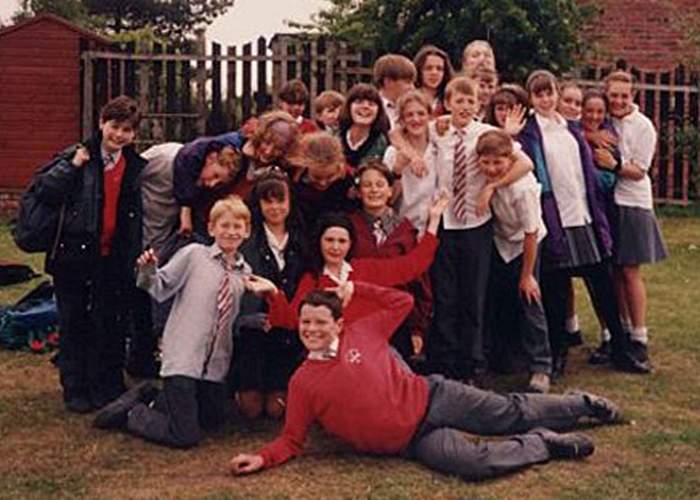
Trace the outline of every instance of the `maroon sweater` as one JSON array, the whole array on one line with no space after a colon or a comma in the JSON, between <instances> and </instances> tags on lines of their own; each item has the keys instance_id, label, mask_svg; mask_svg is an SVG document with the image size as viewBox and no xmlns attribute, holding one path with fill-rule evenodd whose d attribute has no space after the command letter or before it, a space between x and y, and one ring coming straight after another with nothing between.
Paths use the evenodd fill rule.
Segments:
<instances>
[{"instance_id":1,"label":"maroon sweater","mask_svg":"<svg viewBox=\"0 0 700 500\"><path fill-rule=\"evenodd\" d=\"M383 454L396 454L407 446L425 415L427 409L429 392L427 382L424 378L407 370L389 348L388 340L411 309L413 301L410 295L401 291L355 281L355 294L364 298L366 303L373 304L373 310L367 310L364 317L346 326L341 334L337 358L329 360L306 360L293 375L289 385L285 424L281 435L258 452L264 458L264 468L281 464L301 453L311 423L318 422L328 432L347 442L359 451Z\"/></svg>"}]
</instances>

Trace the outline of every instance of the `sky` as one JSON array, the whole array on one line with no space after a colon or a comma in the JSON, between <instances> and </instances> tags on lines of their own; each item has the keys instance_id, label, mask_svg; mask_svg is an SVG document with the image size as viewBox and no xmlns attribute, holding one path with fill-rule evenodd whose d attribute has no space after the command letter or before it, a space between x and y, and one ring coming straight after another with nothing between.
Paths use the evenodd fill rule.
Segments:
<instances>
[{"instance_id":1,"label":"sky","mask_svg":"<svg viewBox=\"0 0 700 500\"><path fill-rule=\"evenodd\" d=\"M236 0L233 7L223 16L219 18L207 28L207 37L224 45L239 45L249 41L255 41L260 35L268 37L277 32L287 32L292 31L284 25L284 20L293 20L299 22L307 22L312 14L327 4L327 0ZM12 13L18 8L19 0L0 0L0 19L5 23L9 23Z\"/></svg>"}]
</instances>

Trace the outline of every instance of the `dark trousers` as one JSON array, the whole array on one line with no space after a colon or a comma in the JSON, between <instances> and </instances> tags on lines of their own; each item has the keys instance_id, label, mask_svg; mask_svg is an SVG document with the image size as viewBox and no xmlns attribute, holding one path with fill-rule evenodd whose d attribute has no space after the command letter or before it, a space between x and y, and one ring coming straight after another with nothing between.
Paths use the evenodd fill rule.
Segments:
<instances>
[{"instance_id":1,"label":"dark trousers","mask_svg":"<svg viewBox=\"0 0 700 500\"><path fill-rule=\"evenodd\" d=\"M485 316L485 303L487 291L493 232L491 221L483 225L469 230L440 230L440 243L430 273L433 295L434 312L432 328L427 340L426 351L429 369L434 372L441 373L448 377L458 379L472 375L475 371L485 369L485 360L483 339Z\"/></svg>"},{"instance_id":2,"label":"dark trousers","mask_svg":"<svg viewBox=\"0 0 700 500\"><path fill-rule=\"evenodd\" d=\"M435 375L427 377L430 390L430 397L426 415L406 451L406 455L433 469L473 480L485 479L508 473L532 464L548 461L550 457L547 447L539 433L522 434L536 427L543 427L554 430L566 429L575 425L581 417L593 416L594 412L582 395L498 394L480 389ZM506 435L511 437L492 441L467 439L460 430L474 434L490 436Z\"/></svg>"},{"instance_id":3,"label":"dark trousers","mask_svg":"<svg viewBox=\"0 0 700 500\"><path fill-rule=\"evenodd\" d=\"M568 339L565 327L569 281L573 276L582 277L585 281L593 302L597 305L597 309L611 334L613 353L622 353L627 351L629 347L629 339L620 322L619 310L608 259L602 262L594 265L560 269L547 269L542 272L541 287L553 356L558 356L566 353L568 345Z\"/></svg>"},{"instance_id":4,"label":"dark trousers","mask_svg":"<svg viewBox=\"0 0 700 500\"><path fill-rule=\"evenodd\" d=\"M131 314L132 324L131 337L129 347L129 364L136 369L145 367L154 362L156 352L158 348L158 340L159 336L154 327L152 304L152 300L148 292L139 288L135 287L131 290L132 306Z\"/></svg>"},{"instance_id":5,"label":"dark trousers","mask_svg":"<svg viewBox=\"0 0 700 500\"><path fill-rule=\"evenodd\" d=\"M107 258L99 260L89 275L57 271L53 273L60 325L60 351L59 366L61 382L66 400L76 397L88 398L98 407L120 395L125 389L122 372L125 352L126 308L125 291L129 285L125 281L112 261Z\"/></svg>"},{"instance_id":6,"label":"dark trousers","mask_svg":"<svg viewBox=\"0 0 700 500\"><path fill-rule=\"evenodd\" d=\"M523 260L522 254L507 264L494 247L491 271L489 279L489 291L488 295L489 309L488 329L490 338L488 344L492 346L507 344L506 339L514 336L520 340L528 358L530 372L551 373L552 361L546 317L542 304L536 302L528 303L523 297L519 289L519 282L522 270ZM535 263L534 276L539 284L539 257Z\"/></svg>"},{"instance_id":7,"label":"dark trousers","mask_svg":"<svg viewBox=\"0 0 700 500\"><path fill-rule=\"evenodd\" d=\"M148 440L176 448L187 448L195 446L202 440L202 431L217 429L225 420L226 387L224 383L205 381L183 376L164 377L162 391L151 405L139 404L129 412L127 427L129 431Z\"/></svg>"}]
</instances>

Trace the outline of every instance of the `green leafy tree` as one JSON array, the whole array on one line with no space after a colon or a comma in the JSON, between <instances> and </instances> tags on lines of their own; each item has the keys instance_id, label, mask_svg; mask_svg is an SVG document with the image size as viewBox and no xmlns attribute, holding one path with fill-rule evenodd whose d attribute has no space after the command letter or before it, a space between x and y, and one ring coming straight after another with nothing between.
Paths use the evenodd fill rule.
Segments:
<instances>
[{"instance_id":1,"label":"green leafy tree","mask_svg":"<svg viewBox=\"0 0 700 500\"><path fill-rule=\"evenodd\" d=\"M547 68L559 73L571 69L577 55L583 52L586 47L582 34L585 24L595 12L595 8L582 6L575 0L329 0L330 5L314 15L310 24L289 24L306 32L340 37L345 39L357 48L372 50L379 54L389 52L402 53L411 56L424 44L434 44L449 52L453 61L459 66L462 49L472 39L487 39L493 46L497 57L498 69L508 78L521 78L534 68Z\"/></svg>"},{"instance_id":2,"label":"green leafy tree","mask_svg":"<svg viewBox=\"0 0 700 500\"><path fill-rule=\"evenodd\" d=\"M109 34L122 34L129 31L137 31L151 27L156 36L174 42L181 42L198 27L209 24L217 17L223 14L233 5L235 0L23 0L19 11L15 16L16 20L42 12L50 12L87 27L98 28Z\"/></svg>"}]
</instances>

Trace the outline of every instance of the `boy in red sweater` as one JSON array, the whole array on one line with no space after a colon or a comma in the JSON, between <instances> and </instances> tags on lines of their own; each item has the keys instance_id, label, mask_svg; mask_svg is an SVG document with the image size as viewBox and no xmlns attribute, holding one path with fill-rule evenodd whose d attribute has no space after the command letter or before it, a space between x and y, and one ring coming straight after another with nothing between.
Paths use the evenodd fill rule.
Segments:
<instances>
[{"instance_id":1,"label":"boy in red sweater","mask_svg":"<svg viewBox=\"0 0 700 500\"><path fill-rule=\"evenodd\" d=\"M594 418L603 423L612 423L620 418L615 404L603 398L581 393L562 396L526 394L499 395L435 375L425 377L409 372L388 347L388 340L413 306L413 298L405 292L359 282L348 282L334 291L311 291L302 302L299 311L299 336L309 353L307 359L297 370L290 381L285 427L279 437L254 454L238 454L230 462L232 473L244 474L279 465L300 454L310 425L317 421L330 433L349 443L360 451L378 454L396 454L416 460L434 469L469 479L482 479L501 475L526 466L556 458L583 458L594 452L593 442L583 434L559 434L551 430L573 426L582 417ZM342 302L347 302L353 294L363 297L375 306L367 315L343 328ZM466 439L459 430L484 435L516 435L500 441L474 441ZM266 283L260 280L258 292L267 292Z\"/></svg>"}]
</instances>

